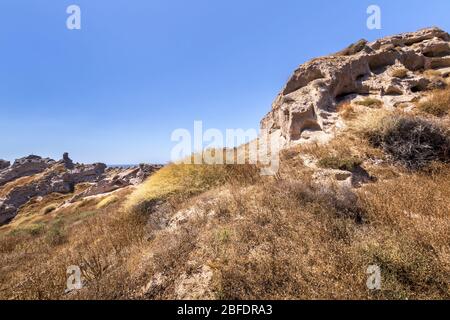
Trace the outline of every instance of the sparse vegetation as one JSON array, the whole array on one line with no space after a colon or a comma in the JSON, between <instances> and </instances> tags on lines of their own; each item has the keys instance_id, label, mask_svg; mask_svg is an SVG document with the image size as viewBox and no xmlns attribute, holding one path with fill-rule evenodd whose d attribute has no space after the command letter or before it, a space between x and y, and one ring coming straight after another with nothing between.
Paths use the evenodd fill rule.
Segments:
<instances>
[{"instance_id":1,"label":"sparse vegetation","mask_svg":"<svg viewBox=\"0 0 450 320\"><path fill-rule=\"evenodd\" d=\"M57 205L55 204L51 204L42 209L41 214L45 215L50 213L54 211L55 209L56 211Z\"/></svg>"},{"instance_id":2,"label":"sparse vegetation","mask_svg":"<svg viewBox=\"0 0 450 320\"><path fill-rule=\"evenodd\" d=\"M0 242L0 263L11 267L0 275L0 280L7 290L0 291L0 297L31 299L41 298L62 299L113 299L132 298L167 299L180 297L180 279L187 279L206 266L213 274L207 283L208 297L226 299L449 299L450 293L446 276L450 271L444 248L450 240L448 232L450 185L450 167L441 164L427 173L378 168L376 174L384 179L364 186L356 191L333 184L323 185L313 179L311 170L298 160L298 156L307 153L332 166L349 169L359 164L362 157L374 157L376 150L358 136L352 136L353 125L348 131L326 145L307 148L303 145L300 153L290 149L289 156L283 157L279 174L276 178L260 178L257 168L242 166L179 167L174 164L148 180L127 201L126 211L123 206L127 193L114 194L116 200L103 207L98 201L87 201L81 208L75 205L58 210L58 220L40 226L40 232L2 234ZM86 288L65 296L66 270L69 265L80 265ZM366 268L372 264L380 265L383 273L382 291L368 291L366 287ZM148 203L149 199L171 205L154 208L153 214L136 214L136 204ZM195 285L187 291L194 297L206 297ZM396 170L395 174L382 174L382 170ZM21 252L34 252L26 257ZM434 190L433 198L429 196L429 190ZM149 285L155 279L157 285Z\"/></svg>"},{"instance_id":3,"label":"sparse vegetation","mask_svg":"<svg viewBox=\"0 0 450 320\"><path fill-rule=\"evenodd\" d=\"M60 222L58 220L57 222L53 224L47 232L45 236L45 239L49 245L53 246L57 246L63 244L66 240L66 239L63 228Z\"/></svg>"},{"instance_id":4,"label":"sparse vegetation","mask_svg":"<svg viewBox=\"0 0 450 320\"><path fill-rule=\"evenodd\" d=\"M450 139L447 131L438 124L434 122L417 117L406 115L391 115L382 119L375 128L366 130L366 135L371 143L375 146L380 147L395 161L400 163L413 170L422 168L433 161L439 161L448 162L450 155Z\"/></svg>"},{"instance_id":5,"label":"sparse vegetation","mask_svg":"<svg viewBox=\"0 0 450 320\"><path fill-rule=\"evenodd\" d=\"M139 210L147 207L146 203L152 203L159 200L166 200L170 198L175 198L176 203L190 197L228 182L244 182L247 180L253 181L259 178L259 172L256 166L250 165L206 165L184 164L172 164L163 168L151 177L135 192L128 199L126 205L127 209L134 209Z\"/></svg>"},{"instance_id":6,"label":"sparse vegetation","mask_svg":"<svg viewBox=\"0 0 450 320\"><path fill-rule=\"evenodd\" d=\"M97 209L101 209L109 206L114 203L115 203L120 200L119 199L116 195L110 195L99 202L96 206Z\"/></svg>"},{"instance_id":7,"label":"sparse vegetation","mask_svg":"<svg viewBox=\"0 0 450 320\"><path fill-rule=\"evenodd\" d=\"M442 117L448 115L450 111L450 89L443 90L437 90L433 92L426 98L418 104L418 109L423 112L439 117Z\"/></svg>"},{"instance_id":8,"label":"sparse vegetation","mask_svg":"<svg viewBox=\"0 0 450 320\"><path fill-rule=\"evenodd\" d=\"M406 68L400 67L398 68L396 68L391 71L391 76L394 77L402 79L406 77L408 74L408 70Z\"/></svg>"},{"instance_id":9,"label":"sparse vegetation","mask_svg":"<svg viewBox=\"0 0 450 320\"><path fill-rule=\"evenodd\" d=\"M341 104L337 107L337 111L339 112L343 119L347 120L351 120L356 118L357 114L354 109L351 103L350 102L346 102Z\"/></svg>"},{"instance_id":10,"label":"sparse vegetation","mask_svg":"<svg viewBox=\"0 0 450 320\"><path fill-rule=\"evenodd\" d=\"M373 108L377 107L381 107L383 104L384 103L380 100L375 98L367 97L367 98L355 102L356 104L364 106Z\"/></svg>"},{"instance_id":11,"label":"sparse vegetation","mask_svg":"<svg viewBox=\"0 0 450 320\"><path fill-rule=\"evenodd\" d=\"M362 160L356 157L349 157L341 158L333 156L328 156L330 157L326 157L319 160L318 165L323 168L337 169L338 170L353 171L362 164Z\"/></svg>"}]
</instances>

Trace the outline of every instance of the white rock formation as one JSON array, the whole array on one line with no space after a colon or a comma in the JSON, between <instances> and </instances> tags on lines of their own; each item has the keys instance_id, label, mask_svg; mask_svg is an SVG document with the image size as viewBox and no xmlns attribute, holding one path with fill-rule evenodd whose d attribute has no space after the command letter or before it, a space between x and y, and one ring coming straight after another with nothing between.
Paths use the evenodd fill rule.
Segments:
<instances>
[{"instance_id":1,"label":"white rock formation","mask_svg":"<svg viewBox=\"0 0 450 320\"><path fill-rule=\"evenodd\" d=\"M407 103L420 96L422 91L446 85L438 80L433 80L423 74L425 70L433 69L439 71L444 77L450 73L450 35L436 27L384 38L371 43L361 40L341 52L325 57L318 58L308 62L298 68L273 103L272 110L261 120L261 129L280 136L287 146L313 140L328 140L342 125L337 110L338 105L343 102L370 96L381 100L385 106L393 108L402 103ZM394 69L403 69L407 72L401 77L395 76Z\"/></svg>"}]
</instances>

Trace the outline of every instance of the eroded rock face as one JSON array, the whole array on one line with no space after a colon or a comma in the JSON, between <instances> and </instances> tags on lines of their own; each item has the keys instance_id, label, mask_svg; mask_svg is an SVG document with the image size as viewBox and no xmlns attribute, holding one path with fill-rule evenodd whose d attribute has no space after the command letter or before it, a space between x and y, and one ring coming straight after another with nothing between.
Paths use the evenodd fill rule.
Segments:
<instances>
[{"instance_id":1,"label":"eroded rock face","mask_svg":"<svg viewBox=\"0 0 450 320\"><path fill-rule=\"evenodd\" d=\"M2 159L0 159L0 171L5 169L9 167L10 166L10 162Z\"/></svg>"},{"instance_id":2,"label":"eroded rock face","mask_svg":"<svg viewBox=\"0 0 450 320\"><path fill-rule=\"evenodd\" d=\"M371 43L361 40L342 51L333 55L312 60L299 67L292 76L272 105L272 111L261 120L261 128L272 134L280 135L286 146L307 141L312 137L329 138L342 125L337 112L338 105L343 102L368 96L375 97L383 101L385 106L394 108L401 103L409 102L421 95L422 91L445 85L434 82L423 75L423 70L436 69L446 72L450 66L450 35L437 28L430 28L411 33L407 33L381 39ZM395 69L407 69L404 77L395 76Z\"/></svg>"},{"instance_id":3,"label":"eroded rock face","mask_svg":"<svg viewBox=\"0 0 450 320\"><path fill-rule=\"evenodd\" d=\"M0 199L0 225L5 223L14 218L21 206L25 204L34 197L47 195L55 192L62 193L69 193L74 191L74 184L71 180L71 176L65 173L61 173L55 170L44 174L42 177L35 179L25 184L16 186L10 190L4 198Z\"/></svg>"},{"instance_id":4,"label":"eroded rock face","mask_svg":"<svg viewBox=\"0 0 450 320\"><path fill-rule=\"evenodd\" d=\"M141 165L137 167L129 169L118 169L106 170L107 166L103 163L87 164L74 164L69 157L68 153L64 153L62 161L56 161L35 156L30 156L16 160L11 167L4 165L6 168L0 172L0 181L3 181L3 187L0 183L0 225L6 223L15 217L22 206L35 197L43 197L52 193L57 193L68 194L74 192L75 186L81 183L90 183L92 186L85 191L73 197L71 201L73 202L86 197L111 192L131 185L140 183L153 173L163 167L159 165ZM25 181L19 179L27 176L31 177Z\"/></svg>"},{"instance_id":5,"label":"eroded rock face","mask_svg":"<svg viewBox=\"0 0 450 320\"><path fill-rule=\"evenodd\" d=\"M55 192L64 194L73 192L76 184L87 182L97 182L102 179L106 166L105 164L81 165L75 166L68 157L68 154L64 154L63 160L57 162L50 159L44 159L38 156L33 155L16 160L12 166L0 172L0 187L3 183L8 190L0 199L0 225L14 218L21 206L25 204L34 197L47 195ZM29 175L31 180L21 183L18 179ZM69 171L68 167L74 169Z\"/></svg>"},{"instance_id":6,"label":"eroded rock face","mask_svg":"<svg viewBox=\"0 0 450 320\"><path fill-rule=\"evenodd\" d=\"M94 184L89 188L85 191L73 197L69 202L75 202L82 198L111 192L131 185L136 185L142 183L145 179L158 170L162 168L162 165L158 165L140 164L139 167L122 170L117 170L120 172L114 172L114 169L108 171L108 175L101 180Z\"/></svg>"},{"instance_id":7,"label":"eroded rock face","mask_svg":"<svg viewBox=\"0 0 450 320\"><path fill-rule=\"evenodd\" d=\"M31 155L26 157L22 158L16 160L13 165L5 169L0 172L0 186L17 179L22 177L29 176L39 173L43 172L53 164L56 162L51 159L47 158L45 159L35 155Z\"/></svg>"}]
</instances>

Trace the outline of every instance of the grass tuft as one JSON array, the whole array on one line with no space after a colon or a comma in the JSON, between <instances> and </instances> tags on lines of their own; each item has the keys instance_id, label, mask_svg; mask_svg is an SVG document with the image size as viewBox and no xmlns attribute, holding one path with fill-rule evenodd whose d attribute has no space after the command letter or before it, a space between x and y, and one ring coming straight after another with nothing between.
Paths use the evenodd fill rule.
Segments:
<instances>
[{"instance_id":1,"label":"grass tuft","mask_svg":"<svg viewBox=\"0 0 450 320\"><path fill-rule=\"evenodd\" d=\"M437 117L442 117L448 115L450 111L450 89L446 89L444 90L437 90L431 93L431 94L427 99L423 101L418 104L418 109L423 112L433 115Z\"/></svg>"},{"instance_id":2,"label":"grass tuft","mask_svg":"<svg viewBox=\"0 0 450 320\"><path fill-rule=\"evenodd\" d=\"M354 102L356 103L356 104L368 107L380 107L384 104L383 103L381 100L369 97L359 101Z\"/></svg>"}]
</instances>

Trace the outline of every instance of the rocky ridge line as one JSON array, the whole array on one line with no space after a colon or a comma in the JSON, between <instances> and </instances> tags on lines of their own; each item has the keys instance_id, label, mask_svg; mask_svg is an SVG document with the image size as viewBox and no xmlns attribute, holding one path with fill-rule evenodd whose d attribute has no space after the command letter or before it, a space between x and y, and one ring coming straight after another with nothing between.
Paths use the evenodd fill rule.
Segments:
<instances>
[{"instance_id":1,"label":"rocky ridge line","mask_svg":"<svg viewBox=\"0 0 450 320\"><path fill-rule=\"evenodd\" d=\"M43 197L52 193L68 194L73 193L77 184L86 183L92 184L83 193L75 195L69 202L74 202L88 196L97 195L110 192L132 185L137 185L163 166L142 164L137 167L124 169L116 168L107 168L106 164L101 163L89 164L74 164L67 153L64 153L62 160L58 161L33 155L18 159L11 165L8 161L0 160L0 225L7 223L15 217L22 206L35 197Z\"/></svg>"}]
</instances>

